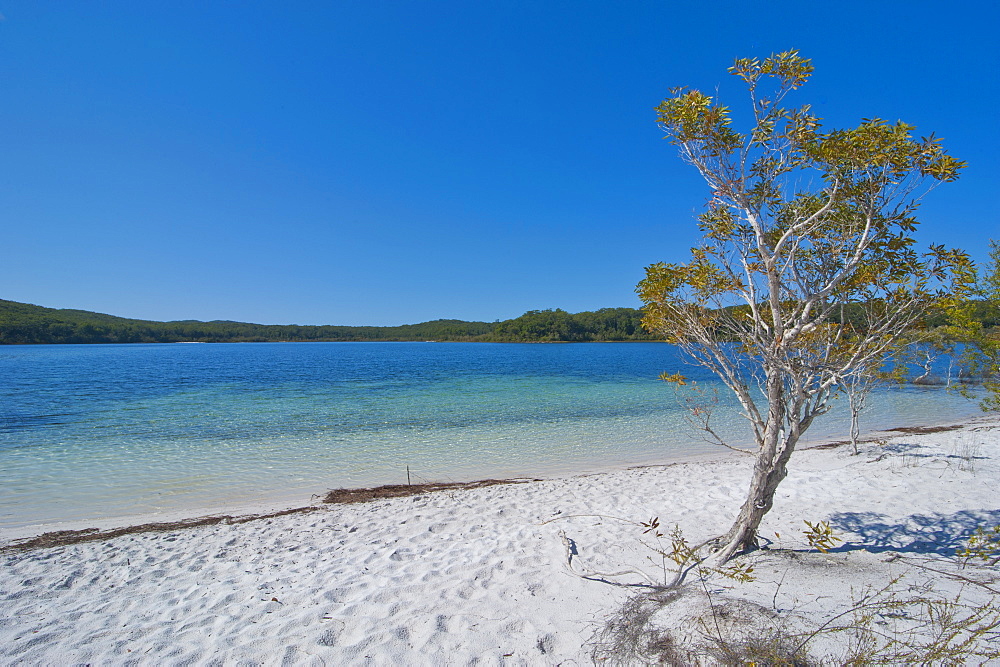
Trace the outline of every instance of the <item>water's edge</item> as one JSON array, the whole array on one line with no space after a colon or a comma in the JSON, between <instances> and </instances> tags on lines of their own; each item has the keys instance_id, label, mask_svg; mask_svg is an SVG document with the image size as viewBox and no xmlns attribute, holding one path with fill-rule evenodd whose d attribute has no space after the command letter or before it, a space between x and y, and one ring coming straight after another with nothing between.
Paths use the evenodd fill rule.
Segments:
<instances>
[{"instance_id":1,"label":"water's edge","mask_svg":"<svg viewBox=\"0 0 1000 667\"><path fill-rule=\"evenodd\" d=\"M686 421L684 406L657 374L680 367L673 347L658 343L536 345L385 343L262 343L252 346L224 345L37 346L0 349L0 535L37 526L90 526L232 511L263 511L298 506L329 489L415 482L459 482L487 478L553 478L730 453L703 441ZM938 389L917 388L874 393L861 426L870 429L947 423L975 417L975 405ZM715 426L734 445L748 442L747 426L730 399L720 390ZM846 430L842 404L806 433L810 443L841 439ZM684 372L709 389L714 380L687 367Z\"/></svg>"},{"instance_id":2,"label":"water's edge","mask_svg":"<svg viewBox=\"0 0 1000 667\"><path fill-rule=\"evenodd\" d=\"M206 520L213 522L227 522L230 517L236 522L245 522L320 508L336 508L322 502L327 489L313 494L307 499L299 495L289 496L281 495L264 502L244 503L177 508L167 511L109 517L92 520L53 521L30 525L0 526L0 546L60 531L79 533L99 532L102 540L109 531L146 526L146 530L180 530ZM552 476L501 478L506 481L530 483L537 481L548 481L613 472L618 470L666 467L692 462L707 462L745 458L748 476L753 458L720 446L714 452L626 465L583 468L574 472ZM955 430L980 422L990 422L996 419L996 413L985 413L981 415L961 420L909 425L862 432L859 442L874 442L887 438L900 436L901 432ZM815 439L804 438L797 447L796 451L818 448L848 448L850 444L848 440L827 437ZM74 536L66 536L67 544L75 541ZM80 542L94 537L80 535ZM483 480L460 480L469 484ZM462 488L449 490L460 493Z\"/></svg>"}]
</instances>

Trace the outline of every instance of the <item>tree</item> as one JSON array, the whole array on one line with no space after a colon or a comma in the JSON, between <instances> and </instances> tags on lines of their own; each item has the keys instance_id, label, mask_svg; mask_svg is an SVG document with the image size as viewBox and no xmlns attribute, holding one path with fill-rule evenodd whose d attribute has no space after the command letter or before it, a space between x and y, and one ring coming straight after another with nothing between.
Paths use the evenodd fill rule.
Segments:
<instances>
[{"instance_id":1,"label":"tree","mask_svg":"<svg viewBox=\"0 0 1000 667\"><path fill-rule=\"evenodd\" d=\"M975 345L979 352L979 366L982 370L985 385L988 393L982 404L983 409L1000 410L1000 327L995 326L994 330L981 336ZM985 275L980 285L980 290L987 304L987 316L991 316L994 323L1000 320L1000 241L990 240L989 262L988 262Z\"/></svg>"},{"instance_id":2,"label":"tree","mask_svg":"<svg viewBox=\"0 0 1000 667\"><path fill-rule=\"evenodd\" d=\"M839 383L841 391L847 400L850 418L849 436L854 456L859 454L859 443L861 431L860 424L860 415L866 408L868 399L877 384L881 381L881 377L867 369L856 369L843 375Z\"/></svg>"},{"instance_id":3,"label":"tree","mask_svg":"<svg viewBox=\"0 0 1000 667\"><path fill-rule=\"evenodd\" d=\"M824 130L809 106L783 108L786 95L806 83L814 67L794 50L764 59L737 59L729 71L748 85L753 122L744 133L735 128L728 108L698 90L676 89L657 108L659 125L685 161L697 169L712 193L698 224L703 236L687 264L659 263L650 266L636 289L645 305L644 325L678 345L690 360L712 371L737 399L753 432L755 464L746 499L729 532L715 542L711 560L720 564L739 551L757 547L757 528L770 508L795 446L816 418L827 412L840 383L853 374L876 372L930 308L966 296L973 266L965 253L934 245L924 254L915 249L916 209L921 198L936 184L955 180L965 164L947 154L936 137L913 139L913 126L871 118L850 129ZM664 378L684 382L682 374Z\"/></svg>"},{"instance_id":4,"label":"tree","mask_svg":"<svg viewBox=\"0 0 1000 667\"><path fill-rule=\"evenodd\" d=\"M1000 319L1000 241L990 240L989 244L988 261L981 276L977 276L974 287L974 293L979 302L968 300L956 301L947 309L948 323L944 328L954 350L952 355L966 378L981 378L985 393L980 404L984 410L1000 410L1000 328L996 324ZM986 322L994 324L991 330Z\"/></svg>"}]
</instances>

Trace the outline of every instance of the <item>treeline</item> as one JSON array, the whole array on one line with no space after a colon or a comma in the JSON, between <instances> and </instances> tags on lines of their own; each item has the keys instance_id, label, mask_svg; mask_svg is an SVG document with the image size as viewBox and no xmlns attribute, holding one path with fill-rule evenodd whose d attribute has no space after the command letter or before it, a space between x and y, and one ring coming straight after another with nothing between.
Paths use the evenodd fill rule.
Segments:
<instances>
[{"instance_id":1,"label":"treeline","mask_svg":"<svg viewBox=\"0 0 1000 667\"><path fill-rule=\"evenodd\" d=\"M131 319L80 310L54 309L0 299L0 344L164 343L187 342L424 341L533 342L590 342L649 341L657 339L644 330L641 324L642 311L631 308L609 308L573 314L560 309L532 310L516 318L492 323L444 319L402 326L268 325L228 321L184 321L162 322ZM977 304L976 318L989 328L1000 327L1000 314L982 304ZM928 318L926 326L935 327L945 323L943 316L935 315ZM858 319L857 325L864 327L858 314L849 309L845 314L846 319Z\"/></svg>"},{"instance_id":2,"label":"treeline","mask_svg":"<svg viewBox=\"0 0 1000 667\"><path fill-rule=\"evenodd\" d=\"M266 325L227 321L184 321L162 322L131 319L86 311L48 308L0 299L0 344L165 343L182 342L353 341L474 341L491 342L610 341L653 340L642 328L640 311L629 308L611 308L573 314L560 310L531 311L517 318L495 323L442 320L393 327L355 326Z\"/></svg>"},{"instance_id":3,"label":"treeline","mask_svg":"<svg viewBox=\"0 0 1000 667\"><path fill-rule=\"evenodd\" d=\"M656 340L641 325L642 311L629 308L605 308L597 311L572 314L562 310L532 310L517 318L497 323L486 339L499 342L594 342Z\"/></svg>"},{"instance_id":4,"label":"treeline","mask_svg":"<svg viewBox=\"0 0 1000 667\"><path fill-rule=\"evenodd\" d=\"M846 322L859 330L865 330L868 325L866 318L866 309L863 304L857 303L844 304L843 310L833 312L828 321L835 323ZM1000 327L1000 308L987 301L980 300L969 302L972 307L971 317L989 330ZM947 325L949 321L947 313L939 309L926 313L924 318L918 322L919 329L934 329ZM747 305L729 306L724 309L732 318L739 319L745 318L750 315L750 309Z\"/></svg>"}]
</instances>

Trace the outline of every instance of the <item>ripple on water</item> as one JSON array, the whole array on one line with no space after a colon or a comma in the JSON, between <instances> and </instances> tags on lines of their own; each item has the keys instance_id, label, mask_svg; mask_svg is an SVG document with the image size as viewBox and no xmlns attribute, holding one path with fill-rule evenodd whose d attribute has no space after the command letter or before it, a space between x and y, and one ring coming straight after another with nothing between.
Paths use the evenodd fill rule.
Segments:
<instances>
[{"instance_id":1,"label":"ripple on water","mask_svg":"<svg viewBox=\"0 0 1000 667\"><path fill-rule=\"evenodd\" d=\"M663 344L589 344L555 345L298 343L294 344L131 345L0 347L0 406L0 526L130 515L137 513L249 503L280 497L308 498L329 488L403 482L408 465L412 479L444 481L487 477L551 475L669 459L716 450L687 425L670 388L655 378L663 370L680 370L708 385L711 379L679 364L671 347ZM934 388L878 393L865 423L869 428L954 420L975 412L974 404ZM749 438L733 404L722 400L717 427L735 443ZM844 432L844 415L836 412L813 428L814 436L837 437Z\"/></svg>"}]
</instances>

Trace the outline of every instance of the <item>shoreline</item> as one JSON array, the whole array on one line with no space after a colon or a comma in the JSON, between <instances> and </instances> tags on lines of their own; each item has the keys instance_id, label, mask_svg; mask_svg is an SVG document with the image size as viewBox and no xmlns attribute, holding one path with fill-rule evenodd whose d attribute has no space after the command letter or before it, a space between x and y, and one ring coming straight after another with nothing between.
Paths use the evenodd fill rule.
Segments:
<instances>
[{"instance_id":1,"label":"shoreline","mask_svg":"<svg viewBox=\"0 0 1000 667\"><path fill-rule=\"evenodd\" d=\"M649 371L675 362L675 351L664 345L612 346L516 346L475 354L422 345L403 352L373 347L367 352L295 351L289 346L249 356L236 350L177 355L164 346L133 354L121 349L94 352L51 349L43 355L15 355L11 369L38 390L11 393L2 441L5 465L0 473L0 539L54 530L181 519L206 515L273 511L311 504L311 496L336 487L368 487L405 482L407 466L417 481L464 481L495 477L560 477L725 454L690 428L672 390ZM967 399L936 388L879 389L862 421L865 429L964 419L977 408ZM741 447L752 436L731 396L721 395L716 427L728 443ZM806 433L808 443L847 433L844 400Z\"/></svg>"},{"instance_id":2,"label":"shoreline","mask_svg":"<svg viewBox=\"0 0 1000 667\"><path fill-rule=\"evenodd\" d=\"M221 504L93 519L59 520L0 528L0 554L34 548L31 544L39 544L41 548L107 539L121 535L142 532L157 532L224 523L242 523L321 509L330 504L322 499L335 491L365 492L397 485L384 485L377 487L361 487L346 489L329 489L324 493L313 493L308 504L285 497L266 501ZM476 487L485 482L511 483L557 481L622 471L670 467L686 463L702 463L751 457L720 447L717 452L681 455L669 460L607 466L602 469L587 469L575 473L537 477L514 477L497 480L477 480L438 482L424 482L412 485L415 492L398 495L407 496L427 492L416 490L431 487L445 487L452 491ZM989 420L992 413L984 413L980 416L920 426L902 426L865 432L859 437L859 445L903 434L928 434L958 430L980 421ZM819 438L798 443L796 451L850 447L850 440ZM363 502L378 500L384 497L371 498Z\"/></svg>"},{"instance_id":3,"label":"shoreline","mask_svg":"<svg viewBox=\"0 0 1000 667\"><path fill-rule=\"evenodd\" d=\"M623 469L522 483L456 488L257 518L108 536L98 540L0 553L0 662L39 664L123 664L236 663L308 665L337 664L590 664L594 638L626 601L664 579L655 541L640 524L656 518L667 534L676 526L693 545L726 531L743 499L752 457L724 453L711 459ZM915 587L933 599L960 600L969 608L1000 610L995 567L979 567L955 555L976 529L1000 524L1000 414L990 413L957 425L870 435L855 457L848 446L819 443L797 450L760 531L762 549L740 557L739 563L754 568L755 580L742 583L707 576L712 608L740 610L732 619L778 619L790 627L816 627L852 605L856 594L898 579L901 595ZM656 617L657 626L697 635L698 618L712 617L700 582L694 581L678 604L665 607ZM841 542L827 553L816 552L806 539L803 521L828 522Z\"/></svg>"}]
</instances>

